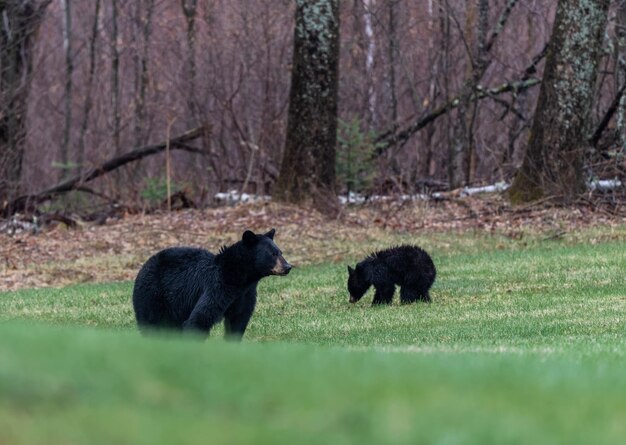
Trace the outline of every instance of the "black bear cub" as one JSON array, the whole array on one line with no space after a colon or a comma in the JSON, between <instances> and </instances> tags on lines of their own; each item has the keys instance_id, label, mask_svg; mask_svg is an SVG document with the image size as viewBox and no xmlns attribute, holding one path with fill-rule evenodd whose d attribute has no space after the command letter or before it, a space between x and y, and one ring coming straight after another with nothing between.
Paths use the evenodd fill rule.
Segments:
<instances>
[{"instance_id":1,"label":"black bear cub","mask_svg":"<svg viewBox=\"0 0 626 445\"><path fill-rule=\"evenodd\" d=\"M426 251L416 246L404 245L375 252L356 265L355 270L348 266L349 277L348 282L348 289L351 303L359 301L372 284L376 290L372 304L391 304L396 285L400 285L400 298L402 303L411 303L418 300L427 302L431 301L429 290L434 282L436 275L436 271L433 261Z\"/></svg>"},{"instance_id":2,"label":"black bear cub","mask_svg":"<svg viewBox=\"0 0 626 445\"><path fill-rule=\"evenodd\" d=\"M142 267L135 281L133 296L133 306L139 328L167 328L200 332L208 334L214 325L224 319L226 336L241 340L255 307L258 281L269 275L287 275L292 267L282 255L281 251L273 241L275 230L273 229L262 235L248 231L244 232L241 240L228 247L223 247L217 255L203 249L186 247L167 248L152 256Z\"/></svg>"}]
</instances>

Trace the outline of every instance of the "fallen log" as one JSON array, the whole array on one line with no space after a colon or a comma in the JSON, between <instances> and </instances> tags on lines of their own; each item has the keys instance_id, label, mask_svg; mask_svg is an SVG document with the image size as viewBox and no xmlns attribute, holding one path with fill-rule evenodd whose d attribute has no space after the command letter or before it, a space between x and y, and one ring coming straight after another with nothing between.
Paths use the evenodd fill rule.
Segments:
<instances>
[{"instance_id":1,"label":"fallen log","mask_svg":"<svg viewBox=\"0 0 626 445\"><path fill-rule=\"evenodd\" d=\"M171 150L176 149L198 154L209 155L206 151L185 144L205 135L207 131L206 127L197 127L169 140L156 144L136 148L128 152L110 159L99 165L92 168L81 174L67 179L53 186L32 194L22 195L5 204L0 212L5 218L17 212L22 212L28 210L33 210L36 205L52 198L57 195L78 189L85 183L91 181L127 164L164 151L168 144Z\"/></svg>"}]
</instances>

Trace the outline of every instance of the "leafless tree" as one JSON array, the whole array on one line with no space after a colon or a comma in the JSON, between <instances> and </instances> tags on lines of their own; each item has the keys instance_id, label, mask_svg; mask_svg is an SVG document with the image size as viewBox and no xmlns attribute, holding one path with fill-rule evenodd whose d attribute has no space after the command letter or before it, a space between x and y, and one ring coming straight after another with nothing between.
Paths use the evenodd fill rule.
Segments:
<instances>
[{"instance_id":1,"label":"leafless tree","mask_svg":"<svg viewBox=\"0 0 626 445\"><path fill-rule=\"evenodd\" d=\"M4 207L19 191L22 172L22 163L24 155L26 131L26 111L33 64L33 53L34 39L44 13L51 0L36 1L24 0L2 0L0 4L0 207Z\"/></svg>"},{"instance_id":2,"label":"leafless tree","mask_svg":"<svg viewBox=\"0 0 626 445\"><path fill-rule=\"evenodd\" d=\"M147 143L147 133L145 128L146 122L146 97L149 80L149 72L148 68L149 64L150 46L153 21L153 16L155 4L154 0L139 1L140 7L138 13L139 13L141 28L141 51L138 55L138 73L136 93L135 116L135 145L141 145Z\"/></svg>"},{"instance_id":3,"label":"leafless tree","mask_svg":"<svg viewBox=\"0 0 626 445\"><path fill-rule=\"evenodd\" d=\"M477 90L490 62L488 54L518 0L509 0L505 7L491 36L489 36L489 0L473 0L467 2L465 29L463 40L469 62L466 66L466 75L460 95L460 101L457 113L457 121L453 126L454 137L449 147L448 176L450 187L455 188L473 182L477 161L474 130L478 111L476 102L471 102L470 97Z\"/></svg>"},{"instance_id":4,"label":"leafless tree","mask_svg":"<svg viewBox=\"0 0 626 445\"><path fill-rule=\"evenodd\" d=\"M70 174L70 160L69 156L71 133L72 120L73 82L73 72L72 35L72 0L60 0L63 17L63 45L65 53L65 76L64 109L65 119L63 131L63 141L60 147L59 180L62 180Z\"/></svg>"},{"instance_id":5,"label":"leafless tree","mask_svg":"<svg viewBox=\"0 0 626 445\"><path fill-rule=\"evenodd\" d=\"M197 10L197 0L181 0L181 4L185 19L186 25L187 56L185 65L186 67L186 80L189 84L188 93L188 106L193 116L197 118L198 109L196 95L196 79L197 75L196 71L196 32Z\"/></svg>"},{"instance_id":6,"label":"leafless tree","mask_svg":"<svg viewBox=\"0 0 626 445\"><path fill-rule=\"evenodd\" d=\"M76 161L79 175L82 172L85 154L85 137L88 127L90 114L93 106L93 93L96 70L96 51L99 26L100 10L101 0L95 0L93 20L92 24L91 32L88 43L89 53L89 59L88 76L84 103L84 107L82 111L82 119L77 146L77 150Z\"/></svg>"},{"instance_id":7,"label":"leafless tree","mask_svg":"<svg viewBox=\"0 0 626 445\"><path fill-rule=\"evenodd\" d=\"M626 0L617 0L616 22L615 69L615 90L618 91L626 85ZM620 143L622 147L626 147L626 95L622 94L620 98L617 113L616 128L618 132Z\"/></svg>"},{"instance_id":8,"label":"leafless tree","mask_svg":"<svg viewBox=\"0 0 626 445\"><path fill-rule=\"evenodd\" d=\"M112 134L114 150L115 154L120 154L121 150L121 121L120 98L120 53L118 44L119 34L118 24L119 12L118 4L117 0L111 0L111 34L110 38L111 58L111 100L112 106L113 128Z\"/></svg>"},{"instance_id":9,"label":"leafless tree","mask_svg":"<svg viewBox=\"0 0 626 445\"><path fill-rule=\"evenodd\" d=\"M396 28L397 24L397 0L387 0L388 20L388 57L389 61L388 68L388 75L389 93L391 109L391 126L394 127L397 125L398 117L398 108L397 93L396 76L398 49L397 38L397 32Z\"/></svg>"}]
</instances>

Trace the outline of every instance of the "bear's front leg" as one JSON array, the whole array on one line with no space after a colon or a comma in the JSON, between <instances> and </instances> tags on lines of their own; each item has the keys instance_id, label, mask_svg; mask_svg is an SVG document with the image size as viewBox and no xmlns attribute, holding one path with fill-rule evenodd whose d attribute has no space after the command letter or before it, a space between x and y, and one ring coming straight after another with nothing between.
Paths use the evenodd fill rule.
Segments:
<instances>
[{"instance_id":1,"label":"bear's front leg","mask_svg":"<svg viewBox=\"0 0 626 445\"><path fill-rule=\"evenodd\" d=\"M251 291L233 302L230 307L226 310L224 318L225 332L225 337L231 340L240 341L244 334L255 308L256 302L256 291Z\"/></svg>"},{"instance_id":2,"label":"bear's front leg","mask_svg":"<svg viewBox=\"0 0 626 445\"><path fill-rule=\"evenodd\" d=\"M214 298L211 298L208 292L204 291L202 295L196 304L188 319L183 324L183 330L188 331L195 331L205 333L208 335L213 326L221 321L224 315L224 308L217 304Z\"/></svg>"},{"instance_id":3,"label":"bear's front leg","mask_svg":"<svg viewBox=\"0 0 626 445\"><path fill-rule=\"evenodd\" d=\"M393 295L396 287L392 284L374 284L375 288L375 293L372 305L385 304L392 304Z\"/></svg>"}]
</instances>

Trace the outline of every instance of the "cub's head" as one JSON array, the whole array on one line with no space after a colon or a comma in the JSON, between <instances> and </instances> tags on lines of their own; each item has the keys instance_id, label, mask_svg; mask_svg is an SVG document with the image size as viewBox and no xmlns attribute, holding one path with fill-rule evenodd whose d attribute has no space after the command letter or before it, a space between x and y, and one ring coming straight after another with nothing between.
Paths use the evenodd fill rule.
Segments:
<instances>
[{"instance_id":1,"label":"cub's head","mask_svg":"<svg viewBox=\"0 0 626 445\"><path fill-rule=\"evenodd\" d=\"M291 271L292 267L283 256L281 251L273 240L276 229L273 229L264 234L256 234L249 230L244 232L242 238L242 243L248 250L253 267L255 272L262 277L270 275L286 275Z\"/></svg>"},{"instance_id":2,"label":"cub's head","mask_svg":"<svg viewBox=\"0 0 626 445\"><path fill-rule=\"evenodd\" d=\"M349 275L347 285L350 296L350 302L354 303L360 300L369 288L369 285L367 281L362 266L357 265L355 270L348 265L348 271Z\"/></svg>"}]
</instances>

